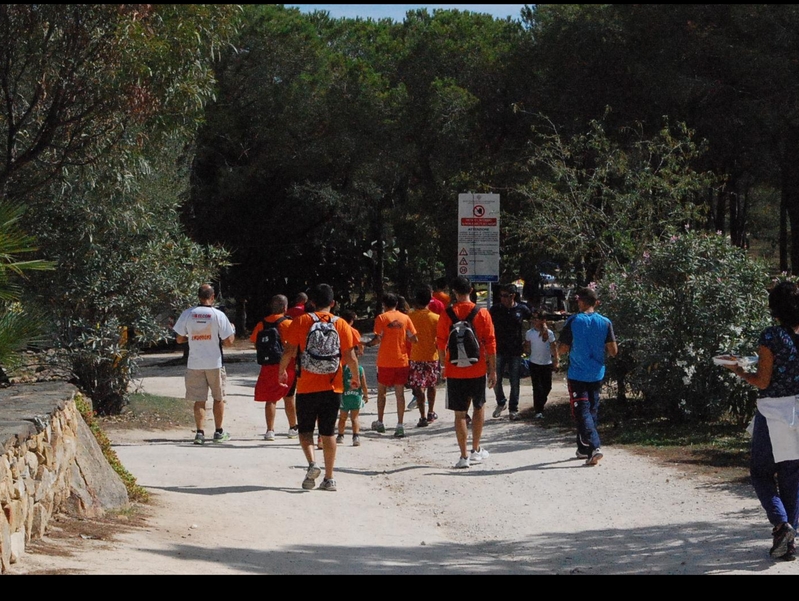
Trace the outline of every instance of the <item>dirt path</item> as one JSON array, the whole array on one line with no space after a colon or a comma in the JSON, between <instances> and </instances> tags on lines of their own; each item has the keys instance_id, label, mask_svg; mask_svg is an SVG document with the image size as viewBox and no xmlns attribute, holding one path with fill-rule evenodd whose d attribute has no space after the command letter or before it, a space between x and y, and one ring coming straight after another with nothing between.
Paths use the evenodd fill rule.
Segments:
<instances>
[{"instance_id":1,"label":"dirt path","mask_svg":"<svg viewBox=\"0 0 799 601\"><path fill-rule=\"evenodd\" d=\"M605 460L598 468L587 468L574 458L573 436L546 430L529 421L487 420L483 444L492 454L483 464L464 471L450 469L458 457L451 412L438 402L439 422L425 429L415 429L416 413L406 420L409 435L404 440L366 431L362 447L340 446L337 462L338 492L303 491L304 458L296 441L285 438L287 426L282 409L278 412L277 441L263 442L263 410L251 400L258 369L253 360L230 364L226 428L235 436L228 444L194 446L190 430L111 432L120 460L154 496L142 525L130 524L110 540L80 536L79 527L66 537L47 539L13 567L12 573L141 574L403 574L506 573L535 574L797 574L799 563L774 562L768 558L770 528L749 486L712 484L613 447L605 447ZM183 396L182 368L145 367L143 385L147 392ZM362 425L367 427L375 418L375 401L362 412ZM523 387L522 410L532 405L529 384ZM387 425L395 423L391 397ZM493 393L489 393L489 415L494 406ZM563 395L563 383L558 384L554 393Z\"/></svg>"}]
</instances>

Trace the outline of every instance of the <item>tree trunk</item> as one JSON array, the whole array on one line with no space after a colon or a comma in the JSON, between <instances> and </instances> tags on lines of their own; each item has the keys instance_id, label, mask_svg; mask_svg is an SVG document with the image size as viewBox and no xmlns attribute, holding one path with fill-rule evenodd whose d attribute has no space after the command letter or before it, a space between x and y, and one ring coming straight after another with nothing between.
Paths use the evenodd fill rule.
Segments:
<instances>
[{"instance_id":1,"label":"tree trunk","mask_svg":"<svg viewBox=\"0 0 799 601\"><path fill-rule=\"evenodd\" d=\"M715 231L724 233L726 231L725 224L725 211L726 189L726 185L720 188L716 197L715 218L714 227Z\"/></svg>"},{"instance_id":2,"label":"tree trunk","mask_svg":"<svg viewBox=\"0 0 799 601\"><path fill-rule=\"evenodd\" d=\"M782 175L782 198L790 224L790 272L794 275L799 274L799 126L792 125L786 128L783 159L781 167Z\"/></svg>"},{"instance_id":3,"label":"tree trunk","mask_svg":"<svg viewBox=\"0 0 799 601\"><path fill-rule=\"evenodd\" d=\"M787 225L788 221L787 210L787 202L785 186L782 186L781 194L780 209L779 232L779 271L788 273L788 230Z\"/></svg>"},{"instance_id":4,"label":"tree trunk","mask_svg":"<svg viewBox=\"0 0 799 601\"><path fill-rule=\"evenodd\" d=\"M373 237L375 244L373 259L372 286L374 297L373 301L374 303L375 315L379 314L382 310L382 300L384 292L383 281L384 283L384 262L385 258L383 212L381 204L374 208ZM383 202L387 202L384 197Z\"/></svg>"}]
</instances>

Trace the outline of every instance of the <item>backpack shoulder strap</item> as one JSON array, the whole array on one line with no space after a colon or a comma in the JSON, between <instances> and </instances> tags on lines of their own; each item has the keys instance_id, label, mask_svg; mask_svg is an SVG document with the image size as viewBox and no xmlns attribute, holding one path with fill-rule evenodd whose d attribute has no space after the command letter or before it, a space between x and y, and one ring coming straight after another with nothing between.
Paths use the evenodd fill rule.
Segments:
<instances>
[{"instance_id":1,"label":"backpack shoulder strap","mask_svg":"<svg viewBox=\"0 0 799 601\"><path fill-rule=\"evenodd\" d=\"M448 306L446 309L446 312L450 319L453 324L459 321L461 321L460 320L455 313L452 307Z\"/></svg>"},{"instance_id":2,"label":"backpack shoulder strap","mask_svg":"<svg viewBox=\"0 0 799 601\"><path fill-rule=\"evenodd\" d=\"M471 324L476 316L479 312L479 308L476 304L464 320L467 321Z\"/></svg>"}]
</instances>

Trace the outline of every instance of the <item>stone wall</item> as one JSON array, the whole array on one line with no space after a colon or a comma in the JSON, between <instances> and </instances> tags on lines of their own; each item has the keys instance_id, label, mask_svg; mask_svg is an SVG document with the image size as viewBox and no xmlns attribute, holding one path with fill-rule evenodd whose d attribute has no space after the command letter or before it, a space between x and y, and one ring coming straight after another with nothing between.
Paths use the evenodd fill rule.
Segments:
<instances>
[{"instance_id":1,"label":"stone wall","mask_svg":"<svg viewBox=\"0 0 799 601\"><path fill-rule=\"evenodd\" d=\"M100 517L108 510L124 509L129 502L124 484L105 459L96 440L77 409L75 401L78 390L66 382L42 382L29 384L19 384L0 390L0 510L0 573L7 571L10 565L21 560L28 541L43 537L51 517L60 511L84 517Z\"/></svg>"}]
</instances>

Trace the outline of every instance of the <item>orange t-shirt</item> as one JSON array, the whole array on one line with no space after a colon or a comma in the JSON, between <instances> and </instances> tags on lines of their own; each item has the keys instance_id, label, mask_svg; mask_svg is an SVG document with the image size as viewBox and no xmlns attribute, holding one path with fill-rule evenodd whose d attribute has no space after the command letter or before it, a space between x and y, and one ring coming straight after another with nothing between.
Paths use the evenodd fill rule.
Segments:
<instances>
[{"instance_id":1,"label":"orange t-shirt","mask_svg":"<svg viewBox=\"0 0 799 601\"><path fill-rule=\"evenodd\" d=\"M451 297L446 292L440 291L435 291L432 293L432 297L437 299L443 303L445 308L449 306L451 301Z\"/></svg>"},{"instance_id":2,"label":"orange t-shirt","mask_svg":"<svg viewBox=\"0 0 799 601\"><path fill-rule=\"evenodd\" d=\"M439 356L436 345L437 327L439 316L428 308L414 310L409 316L415 327L417 332L418 342L412 345L410 360L416 362L428 362L437 361Z\"/></svg>"},{"instance_id":3,"label":"orange t-shirt","mask_svg":"<svg viewBox=\"0 0 799 601\"><path fill-rule=\"evenodd\" d=\"M286 335L292 322L291 317L281 322L278 326L282 341L285 345L286 339ZM251 335L250 340L254 345L257 341L258 333L264 328L263 319L256 324L256 325ZM275 323L280 318L284 316L284 314L274 314L266 317L265 321L269 323Z\"/></svg>"},{"instance_id":4,"label":"orange t-shirt","mask_svg":"<svg viewBox=\"0 0 799 601\"><path fill-rule=\"evenodd\" d=\"M397 310L393 309L385 312L375 318L374 329L376 335L380 335L381 339L376 363L378 367L397 368L407 367L409 363L408 333L415 335L416 329L409 316Z\"/></svg>"},{"instance_id":5,"label":"orange t-shirt","mask_svg":"<svg viewBox=\"0 0 799 601\"><path fill-rule=\"evenodd\" d=\"M331 391L339 393L344 392L342 362L340 361L338 371L334 374L315 374L301 369L297 382L297 394ZM314 321L310 314L304 314L292 320L287 336L287 342L298 347L300 353L304 350L308 333ZM352 327L343 319L338 318L334 325L339 336L342 356L355 347ZM329 312L316 312L317 317L328 322L332 316Z\"/></svg>"},{"instance_id":6,"label":"orange t-shirt","mask_svg":"<svg viewBox=\"0 0 799 601\"><path fill-rule=\"evenodd\" d=\"M466 367L459 367L449 362L447 345L452 322L446 311L440 317L437 328L437 346L445 358L445 378L473 378L486 375L487 371L486 355L496 355L496 342L493 323L489 312L485 309L480 309L474 318L472 325L480 345L480 357L478 362ZM476 305L470 302L458 302L453 306L453 310L459 319L464 319Z\"/></svg>"}]
</instances>

